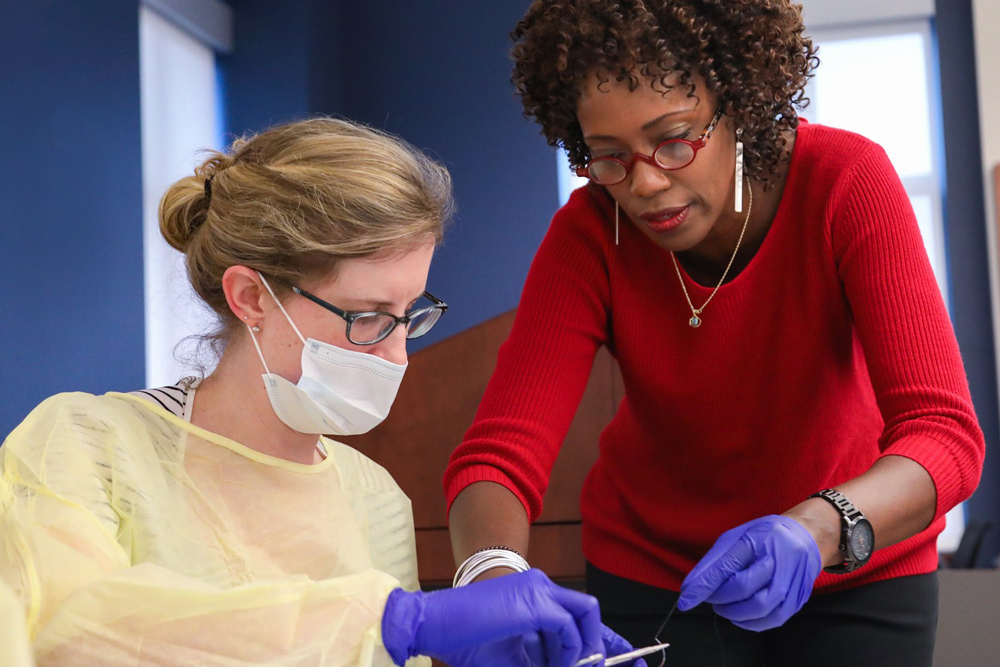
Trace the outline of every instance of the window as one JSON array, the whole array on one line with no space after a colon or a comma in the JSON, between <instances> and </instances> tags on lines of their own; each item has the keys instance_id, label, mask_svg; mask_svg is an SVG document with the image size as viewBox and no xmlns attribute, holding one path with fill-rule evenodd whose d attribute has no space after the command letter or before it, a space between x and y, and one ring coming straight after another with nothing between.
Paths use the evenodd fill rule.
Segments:
<instances>
[{"instance_id":1,"label":"window","mask_svg":"<svg viewBox=\"0 0 1000 667\"><path fill-rule=\"evenodd\" d=\"M881 144L899 174L912 203L933 270L946 304L949 300L942 197L943 156L936 65L930 19L872 26L812 31L812 38L819 47L821 64L807 91L812 103L802 114L811 121L857 132ZM941 552L956 551L965 527L964 505L960 505L947 514L947 527L937 541Z\"/></svg>"},{"instance_id":2,"label":"window","mask_svg":"<svg viewBox=\"0 0 1000 667\"><path fill-rule=\"evenodd\" d=\"M559 205L562 206L568 201L569 197L574 190L587 184L588 179L576 175L570 168L568 155L564 149L560 148L557 151L557 165L559 200Z\"/></svg>"},{"instance_id":3,"label":"window","mask_svg":"<svg viewBox=\"0 0 1000 667\"><path fill-rule=\"evenodd\" d=\"M168 246L159 233L158 214L159 200L169 185L192 171L199 158L197 151L203 148L218 148L222 145L218 89L214 50L143 4L139 9L142 125L143 209L146 347L146 386L171 384L192 371L190 367L174 358L175 347L189 336L210 331L215 324L214 318L191 289L186 274L183 255Z\"/></svg>"},{"instance_id":4,"label":"window","mask_svg":"<svg viewBox=\"0 0 1000 667\"><path fill-rule=\"evenodd\" d=\"M936 102L938 98L929 20L878 27L815 31L812 36L819 49L821 64L807 91L812 103L802 114L811 121L857 132L882 145L899 174L910 197L936 278L947 303L948 299L946 258L944 241L941 184L940 118Z\"/></svg>"}]
</instances>

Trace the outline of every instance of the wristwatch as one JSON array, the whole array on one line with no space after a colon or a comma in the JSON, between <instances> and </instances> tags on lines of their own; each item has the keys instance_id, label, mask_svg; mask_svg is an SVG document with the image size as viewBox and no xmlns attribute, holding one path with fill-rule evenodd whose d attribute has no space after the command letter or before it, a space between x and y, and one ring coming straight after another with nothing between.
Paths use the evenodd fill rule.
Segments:
<instances>
[{"instance_id":1,"label":"wristwatch","mask_svg":"<svg viewBox=\"0 0 1000 667\"><path fill-rule=\"evenodd\" d=\"M864 517L863 513L852 504L845 495L834 489L827 489L810 496L810 498L823 498L832 504L842 516L841 538L839 548L845 560L840 564L824 568L824 571L837 574L844 574L855 570L867 563L874 550L874 533L870 522Z\"/></svg>"}]
</instances>

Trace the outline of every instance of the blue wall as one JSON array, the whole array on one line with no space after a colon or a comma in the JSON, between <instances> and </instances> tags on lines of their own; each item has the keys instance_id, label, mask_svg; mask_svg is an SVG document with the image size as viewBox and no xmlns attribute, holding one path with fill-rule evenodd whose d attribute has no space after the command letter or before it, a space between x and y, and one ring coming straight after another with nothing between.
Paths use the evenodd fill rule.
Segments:
<instances>
[{"instance_id":1,"label":"blue wall","mask_svg":"<svg viewBox=\"0 0 1000 667\"><path fill-rule=\"evenodd\" d=\"M218 59L225 98L226 130L237 137L249 131L258 131L269 126L303 117L310 112L309 98L310 80L309 27L312 21L309 2L295 1L276 3L271 0L237 0L230 3L234 10L234 48L231 54L220 54ZM330 84L337 85L334 76Z\"/></svg>"},{"instance_id":2,"label":"blue wall","mask_svg":"<svg viewBox=\"0 0 1000 667\"><path fill-rule=\"evenodd\" d=\"M524 119L510 81L509 34L530 3L526 0L479 2L444 0L430 3L401 0L371 0L363 3L344 3L344 22L352 28L344 36L344 62L355 62L359 54L365 54L362 66L346 69L343 86L346 115L393 131L443 161L453 176L459 213L442 249L436 256L430 278L430 290L453 307L427 340L429 344L515 307L533 255L559 202L555 154L540 135L536 125Z\"/></svg>"},{"instance_id":3,"label":"blue wall","mask_svg":"<svg viewBox=\"0 0 1000 667\"><path fill-rule=\"evenodd\" d=\"M234 13L234 50L217 56L225 100L225 124L231 137L262 130L270 126L315 114L344 115L341 91L344 66L342 60L343 27L341 23L339 3L329 0L300 0L279 5L271 0L230 0Z\"/></svg>"},{"instance_id":4,"label":"blue wall","mask_svg":"<svg viewBox=\"0 0 1000 667\"><path fill-rule=\"evenodd\" d=\"M0 4L0 248L0 368L9 380L0 403L0 441L38 402L55 393L70 390L101 391L136 388L144 382L144 309L143 305L141 151L137 4L133 2L68 2L3 0Z\"/></svg>"},{"instance_id":5,"label":"blue wall","mask_svg":"<svg viewBox=\"0 0 1000 667\"><path fill-rule=\"evenodd\" d=\"M527 0L484 3L444 0L429 3L386 0L339 4L339 13L318 0L276 5L262 0L235 0L236 50L220 60L226 84L229 130L237 133L313 112L345 116L396 133L444 163L452 173L459 214L433 264L428 288L451 305L449 313L429 335L410 344L414 351L515 307L531 259L559 202L555 155L534 124L524 119L510 83L509 34L529 4ZM282 41L268 36L267 27L274 25ZM298 21L309 28L308 33L289 24Z\"/></svg>"}]
</instances>

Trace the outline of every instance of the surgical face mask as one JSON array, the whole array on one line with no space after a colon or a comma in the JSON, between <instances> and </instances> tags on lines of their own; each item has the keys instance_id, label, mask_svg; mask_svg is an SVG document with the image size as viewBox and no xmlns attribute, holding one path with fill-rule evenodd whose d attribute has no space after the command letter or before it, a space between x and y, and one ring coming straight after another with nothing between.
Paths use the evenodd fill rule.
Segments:
<instances>
[{"instance_id":1,"label":"surgical face mask","mask_svg":"<svg viewBox=\"0 0 1000 667\"><path fill-rule=\"evenodd\" d=\"M296 385L280 376L270 372L252 328L250 334L266 372L262 375L272 408L281 421L297 432L312 434L350 435L366 433L384 420L388 414L407 366L397 365L374 355L347 350L313 339L305 339L287 313L264 277L258 273L262 281L304 346L301 358L302 375Z\"/></svg>"}]
</instances>

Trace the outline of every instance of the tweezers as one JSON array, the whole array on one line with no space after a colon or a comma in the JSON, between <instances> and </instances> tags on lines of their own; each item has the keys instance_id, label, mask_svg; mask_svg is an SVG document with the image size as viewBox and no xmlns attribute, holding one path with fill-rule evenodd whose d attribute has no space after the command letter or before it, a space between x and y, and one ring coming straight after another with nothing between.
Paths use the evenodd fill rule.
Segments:
<instances>
[{"instance_id":1,"label":"tweezers","mask_svg":"<svg viewBox=\"0 0 1000 667\"><path fill-rule=\"evenodd\" d=\"M637 658L645 656L662 650L669 646L668 642L638 649L606 659L604 663L605 667L613 667L620 664L629 662ZM581 667L602 661L603 656L599 653L580 659L572 667Z\"/></svg>"}]
</instances>

